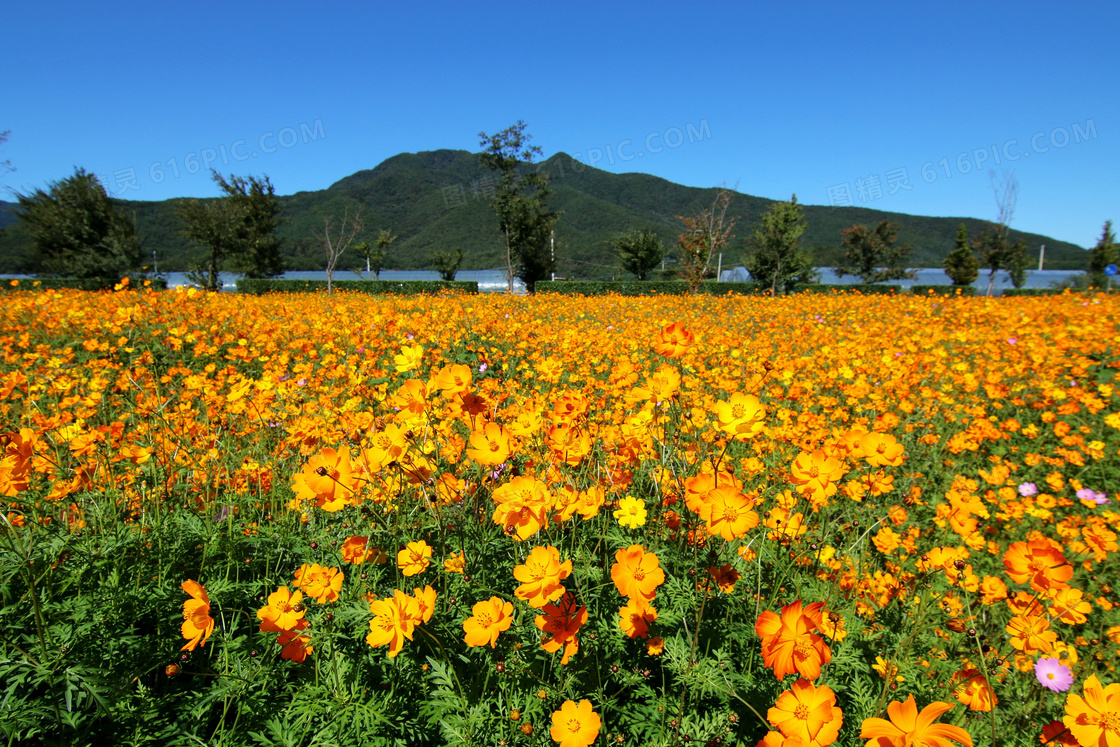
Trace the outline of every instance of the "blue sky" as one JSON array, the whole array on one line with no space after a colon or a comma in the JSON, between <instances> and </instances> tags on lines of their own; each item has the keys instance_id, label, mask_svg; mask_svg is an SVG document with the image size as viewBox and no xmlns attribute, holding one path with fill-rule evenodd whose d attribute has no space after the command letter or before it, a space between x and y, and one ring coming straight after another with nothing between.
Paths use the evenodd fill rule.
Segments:
<instances>
[{"instance_id":1,"label":"blue sky","mask_svg":"<svg viewBox=\"0 0 1120 747\"><path fill-rule=\"evenodd\" d=\"M268 174L280 194L319 189L396 154L444 148L479 150L479 131L496 132L522 119L546 156L563 151L611 172L641 171L694 187L733 186L748 194L813 204L847 204L918 215L996 217L989 171L1012 170L1020 189L1012 227L1091 247L1107 218L1120 223L1120 52L1112 39L1120 23L1120 3L705 3L510 3L497 0L486 3L189 3L13 3L6 8L0 129L12 132L0 155L18 169L0 181L3 199L68 176L78 165L101 176L120 198L148 200L217 194L204 165L228 174Z\"/></svg>"}]
</instances>

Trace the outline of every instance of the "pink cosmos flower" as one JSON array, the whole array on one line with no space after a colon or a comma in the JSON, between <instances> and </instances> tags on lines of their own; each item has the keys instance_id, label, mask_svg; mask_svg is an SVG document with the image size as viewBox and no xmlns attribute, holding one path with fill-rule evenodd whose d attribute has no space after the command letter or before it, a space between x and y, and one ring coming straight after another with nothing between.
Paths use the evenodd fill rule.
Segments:
<instances>
[{"instance_id":1,"label":"pink cosmos flower","mask_svg":"<svg viewBox=\"0 0 1120 747\"><path fill-rule=\"evenodd\" d=\"M1028 497L1037 495L1038 491L1037 487L1034 483L1026 482L1018 485L1018 492L1021 497Z\"/></svg>"},{"instance_id":2,"label":"pink cosmos flower","mask_svg":"<svg viewBox=\"0 0 1120 747\"><path fill-rule=\"evenodd\" d=\"M1037 679L1042 686L1055 692L1064 692L1070 689L1074 680L1071 670L1058 659L1044 656L1037 661L1034 668Z\"/></svg>"},{"instance_id":3,"label":"pink cosmos flower","mask_svg":"<svg viewBox=\"0 0 1120 747\"><path fill-rule=\"evenodd\" d=\"M1083 488L1076 492L1076 497L1083 501L1092 502L1099 506L1111 503L1104 493L1096 492L1088 488Z\"/></svg>"}]
</instances>

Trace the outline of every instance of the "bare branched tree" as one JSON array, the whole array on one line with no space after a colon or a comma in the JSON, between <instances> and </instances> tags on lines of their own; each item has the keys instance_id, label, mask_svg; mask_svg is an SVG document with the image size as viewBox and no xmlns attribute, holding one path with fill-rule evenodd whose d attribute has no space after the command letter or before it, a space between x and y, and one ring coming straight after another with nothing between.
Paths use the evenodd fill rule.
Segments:
<instances>
[{"instance_id":1,"label":"bare branched tree","mask_svg":"<svg viewBox=\"0 0 1120 747\"><path fill-rule=\"evenodd\" d=\"M1014 214L1017 200L1018 182L1014 173L1008 170L998 177L994 171L990 172L991 184L997 207L997 216L996 223L983 232L976 240L977 253L983 266L989 269L987 295L991 295L994 287L995 277L1000 270L1006 271L1016 289L1024 284L1026 272L1025 255L1027 246L1021 239L1011 243L1009 226Z\"/></svg>"},{"instance_id":2,"label":"bare branched tree","mask_svg":"<svg viewBox=\"0 0 1120 747\"><path fill-rule=\"evenodd\" d=\"M332 291L333 274L342 255L364 230L364 220L361 215L361 208L357 209L352 217L347 206L340 221L336 224L331 216L324 217L324 232L322 236L322 240L327 259L326 271L328 294Z\"/></svg>"}]
</instances>

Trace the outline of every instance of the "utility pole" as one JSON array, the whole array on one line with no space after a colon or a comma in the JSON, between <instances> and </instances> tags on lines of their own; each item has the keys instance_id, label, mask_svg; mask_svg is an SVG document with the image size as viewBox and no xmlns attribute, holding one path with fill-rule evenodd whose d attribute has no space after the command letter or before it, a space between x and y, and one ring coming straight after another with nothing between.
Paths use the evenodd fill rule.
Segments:
<instances>
[{"instance_id":1,"label":"utility pole","mask_svg":"<svg viewBox=\"0 0 1120 747\"><path fill-rule=\"evenodd\" d=\"M1041 271L1043 270L1044 256L1045 250L1045 246L1043 243L1040 247L1039 264L1038 270Z\"/></svg>"},{"instance_id":2,"label":"utility pole","mask_svg":"<svg viewBox=\"0 0 1120 747\"><path fill-rule=\"evenodd\" d=\"M553 228L550 233L550 253L552 270L551 275L551 280L555 281L556 277L555 268L555 232Z\"/></svg>"},{"instance_id":3,"label":"utility pole","mask_svg":"<svg viewBox=\"0 0 1120 747\"><path fill-rule=\"evenodd\" d=\"M721 283L722 271L722 252L719 253L717 268L717 276L716 281Z\"/></svg>"}]
</instances>

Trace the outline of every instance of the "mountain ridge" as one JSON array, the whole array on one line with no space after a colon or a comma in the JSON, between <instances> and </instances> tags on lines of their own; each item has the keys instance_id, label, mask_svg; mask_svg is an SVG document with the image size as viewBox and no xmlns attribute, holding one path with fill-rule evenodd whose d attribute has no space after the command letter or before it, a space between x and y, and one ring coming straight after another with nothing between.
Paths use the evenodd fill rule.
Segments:
<instances>
[{"instance_id":1,"label":"mountain ridge","mask_svg":"<svg viewBox=\"0 0 1120 747\"><path fill-rule=\"evenodd\" d=\"M278 196L285 217L279 232L289 270L321 270L326 262L319 238L326 218L361 209L368 238L374 239L380 229L389 229L399 237L389 250L384 269L430 269L434 251L463 249L463 269L486 269L504 266L504 252L489 198L497 179L478 167L478 155L464 150L444 149L398 154L335 181L325 189ZM687 187L653 175L636 172L616 174L587 166L563 152L528 167L546 170L551 176L549 206L560 211L556 241L560 275L600 280L620 274L609 241L616 233L638 228L653 228L671 251L682 226L678 218L710 206L718 188ZM911 267L939 267L953 246L959 223L964 223L972 237L990 223L976 218L917 216L868 208L803 205L808 228L801 239L817 266L831 266L839 262L841 230L856 223L872 225L883 219L899 222L899 240L912 245ZM158 202L116 201L121 208L133 214L147 251L153 251L160 271L183 271L204 254L181 237L174 207L189 198L174 198ZM0 201L0 272L38 272L28 234L10 212L14 204ZM734 238L724 250L724 267L741 263L754 225L774 200L736 192L727 215L736 220ZM1082 247L1045 236L1012 230L1012 238L1023 238L1033 251L1045 243L1048 269L1085 269L1088 254ZM339 271L357 267L361 260L355 254L343 257Z\"/></svg>"}]
</instances>

